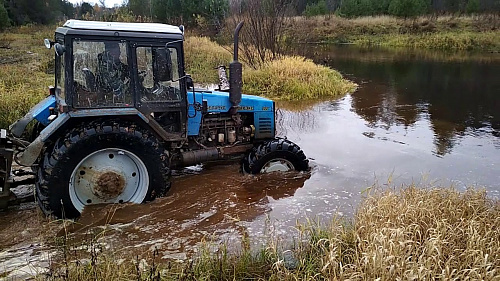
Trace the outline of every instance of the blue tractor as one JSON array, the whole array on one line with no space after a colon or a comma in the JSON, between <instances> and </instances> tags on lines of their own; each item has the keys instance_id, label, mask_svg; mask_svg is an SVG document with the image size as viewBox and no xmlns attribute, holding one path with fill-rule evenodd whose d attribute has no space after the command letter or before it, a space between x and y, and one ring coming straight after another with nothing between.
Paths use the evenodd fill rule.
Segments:
<instances>
[{"instance_id":1,"label":"blue tractor","mask_svg":"<svg viewBox=\"0 0 500 281\"><path fill-rule=\"evenodd\" d=\"M230 65L228 82L223 67L219 69L222 83L217 91L195 90L191 77L185 73L183 42L185 28L165 24L104 22L70 20L57 29L53 40L45 39L45 45L55 50L55 86L49 89L50 94L6 130L0 130L0 205L6 206L10 188L17 182L11 166L13 160L23 166L30 166L36 175L35 197L43 213L59 218L77 218L86 205L125 202L142 203L166 194L170 186L171 170L206 162L237 157L241 158L242 171L249 174L308 169L308 161L300 148L289 140L275 137L275 105L273 101L260 97L241 94L242 82L242 67L238 60L238 36L242 23L235 30L234 60Z\"/></svg>"}]
</instances>

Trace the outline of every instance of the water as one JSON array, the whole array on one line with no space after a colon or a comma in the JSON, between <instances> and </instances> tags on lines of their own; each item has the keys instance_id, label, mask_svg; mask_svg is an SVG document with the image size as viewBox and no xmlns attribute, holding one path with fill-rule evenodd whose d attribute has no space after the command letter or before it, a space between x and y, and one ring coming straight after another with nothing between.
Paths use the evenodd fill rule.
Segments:
<instances>
[{"instance_id":1,"label":"water","mask_svg":"<svg viewBox=\"0 0 500 281\"><path fill-rule=\"evenodd\" d=\"M336 215L351 216L366 190L374 185L391 188L414 183L420 186L454 186L462 190L470 186L485 188L491 197L500 197L500 60L497 54L477 56L374 51L326 46L309 46L299 48L307 51L306 56L337 69L360 85L357 91L338 100L290 104L280 103L277 124L279 134L299 144L309 158L312 168L311 172L264 175L254 177L240 174L237 163L193 167L179 173L173 180L173 186L169 196L144 205L95 206L86 210L77 224L66 230L83 240L87 230L104 230L101 240L107 247L118 248L137 254L159 249L162 258L185 258L196 252L204 239L235 243L243 236L253 237L256 242L263 242L268 234L288 236L294 235L296 222L312 217L325 221ZM0 214L3 222L14 221L19 212L34 212L29 210ZM6 243L2 248L6 247L30 242L29 238L19 238L19 243ZM62 236L66 233L61 230L57 235Z\"/></svg>"}]
</instances>

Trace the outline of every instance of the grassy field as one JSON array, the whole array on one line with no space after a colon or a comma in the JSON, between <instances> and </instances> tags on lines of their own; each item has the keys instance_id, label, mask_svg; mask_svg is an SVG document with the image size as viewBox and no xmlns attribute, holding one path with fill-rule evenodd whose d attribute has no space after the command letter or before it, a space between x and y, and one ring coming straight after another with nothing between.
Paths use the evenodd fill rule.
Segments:
<instances>
[{"instance_id":1,"label":"grassy field","mask_svg":"<svg viewBox=\"0 0 500 281\"><path fill-rule=\"evenodd\" d=\"M26 26L12 29L0 35L0 91L0 127L5 128L25 113L48 93L48 86L54 84L53 71L54 59L52 50L47 50L43 44L43 38L52 38L56 26ZM243 93L252 94L285 100L293 100L334 97L354 91L357 85L346 80L335 70L315 64L309 60L299 57L284 57L280 60L275 61L256 70L245 67L243 74L244 84ZM206 84L215 84L218 80L216 68L220 64L228 65L233 58L229 47L225 48L211 41L207 38L188 35L185 44L185 51L187 72L192 75L195 83Z\"/></svg>"},{"instance_id":2,"label":"grassy field","mask_svg":"<svg viewBox=\"0 0 500 281\"><path fill-rule=\"evenodd\" d=\"M248 238L243 239L240 251L229 253L224 245L214 249L207 245L195 259L180 262L160 260L156 251L144 257L121 257L119 249L107 250L91 250L97 245L93 242L87 244L90 255L85 263L75 263L74 259L80 257L73 255L61 264L55 264L48 277L54 280L399 280L498 280L500 276L500 200L488 198L483 190L469 190L462 192L449 188L424 189L412 186L398 190L370 190L352 218L333 218L328 225L310 221L296 226L297 234L294 241L282 241L270 236L268 244L259 249L250 249ZM121 263L115 262L122 258Z\"/></svg>"},{"instance_id":3,"label":"grassy field","mask_svg":"<svg viewBox=\"0 0 500 281\"><path fill-rule=\"evenodd\" d=\"M28 26L14 29L10 32L4 32L0 36L0 128L5 128L10 124L29 110L29 108L48 95L48 86L54 84L53 68L54 61L52 56L53 51L46 49L43 44L43 38L53 38L53 31L55 27L44 27Z\"/></svg>"},{"instance_id":4,"label":"grassy field","mask_svg":"<svg viewBox=\"0 0 500 281\"><path fill-rule=\"evenodd\" d=\"M387 16L366 17L351 19L347 19L334 16L298 17L291 19L287 26L288 36L292 41L307 42L316 42L360 45L365 46L379 46L393 48L433 49L442 50L458 50L477 51L500 52L500 18L496 15L483 15L471 17L460 17L442 16L438 18L421 17L414 20L405 20Z\"/></svg>"}]
</instances>

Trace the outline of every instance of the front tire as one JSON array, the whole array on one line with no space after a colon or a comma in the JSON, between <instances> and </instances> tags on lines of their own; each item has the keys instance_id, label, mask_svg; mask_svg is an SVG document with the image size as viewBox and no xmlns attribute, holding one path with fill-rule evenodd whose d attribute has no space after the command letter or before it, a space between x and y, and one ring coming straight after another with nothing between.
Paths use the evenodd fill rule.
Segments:
<instances>
[{"instance_id":1,"label":"front tire","mask_svg":"<svg viewBox=\"0 0 500 281\"><path fill-rule=\"evenodd\" d=\"M38 173L38 181L36 187L36 196L43 213L60 218L68 218L73 219L79 217L85 206L92 204L121 203L125 202L140 203L152 200L158 196L164 195L168 189L170 181L169 159L167 153L161 146L156 138L143 129L132 123L126 123L115 121L105 121L101 120L75 127L56 141L51 151L46 152Z\"/></svg>"},{"instance_id":2,"label":"front tire","mask_svg":"<svg viewBox=\"0 0 500 281\"><path fill-rule=\"evenodd\" d=\"M284 139L273 139L255 147L242 159L242 169L244 173L256 174L280 171L284 172L293 170L302 171L308 170L308 161L305 155L299 146L288 140Z\"/></svg>"}]
</instances>

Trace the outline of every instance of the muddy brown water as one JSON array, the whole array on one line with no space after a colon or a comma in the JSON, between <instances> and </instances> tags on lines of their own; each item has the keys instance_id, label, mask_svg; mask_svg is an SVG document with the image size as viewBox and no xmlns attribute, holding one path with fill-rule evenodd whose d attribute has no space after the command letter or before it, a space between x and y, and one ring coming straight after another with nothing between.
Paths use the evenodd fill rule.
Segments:
<instances>
[{"instance_id":1,"label":"muddy brown water","mask_svg":"<svg viewBox=\"0 0 500 281\"><path fill-rule=\"evenodd\" d=\"M185 258L196 252L203 239L235 243L245 235L263 243L268 235L296 235L295 223L312 217L326 221L337 214L351 216L366 190L373 185L397 187L401 185L414 183L423 186L454 186L461 189L471 186L485 188L491 197L500 197L500 59L498 53L479 56L435 53L393 52L324 46L300 47L298 52L320 63L332 66L360 85L356 92L335 101L280 103L277 124L279 134L299 144L309 158L312 168L310 173L292 173L251 176L240 174L238 162L191 167L176 174L169 196L141 205L96 206L86 209L79 222L66 229L45 229L45 221L37 217L35 204L0 214L1 225L0 236L9 238L0 242L1 248L13 250L31 242L38 232L52 233L60 237L68 233L84 241L86 231L97 230L104 243L109 247L139 254L158 248L161 258ZM20 218L31 226L22 231ZM13 234L16 238L9 237L9 231L25 235Z\"/></svg>"}]
</instances>

